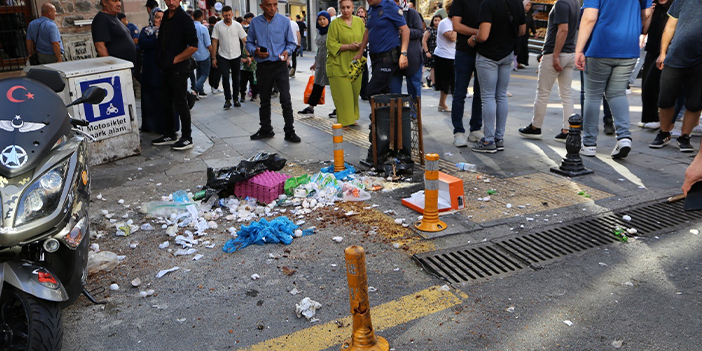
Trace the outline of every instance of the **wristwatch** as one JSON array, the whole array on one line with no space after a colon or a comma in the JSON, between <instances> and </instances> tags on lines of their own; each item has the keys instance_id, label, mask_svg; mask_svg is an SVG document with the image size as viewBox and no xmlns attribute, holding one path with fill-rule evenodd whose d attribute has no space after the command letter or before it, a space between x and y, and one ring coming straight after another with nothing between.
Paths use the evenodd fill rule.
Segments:
<instances>
[{"instance_id":1,"label":"wristwatch","mask_svg":"<svg viewBox=\"0 0 702 351\"><path fill-rule=\"evenodd\" d=\"M406 51L402 51L400 54L406 57L408 56L408 52Z\"/></svg>"}]
</instances>

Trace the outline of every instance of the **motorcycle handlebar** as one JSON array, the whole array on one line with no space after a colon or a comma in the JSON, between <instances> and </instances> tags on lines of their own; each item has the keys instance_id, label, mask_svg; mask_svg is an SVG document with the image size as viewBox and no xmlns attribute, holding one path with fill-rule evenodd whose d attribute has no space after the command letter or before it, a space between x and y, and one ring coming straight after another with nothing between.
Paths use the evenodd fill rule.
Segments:
<instances>
[{"instance_id":1,"label":"motorcycle handlebar","mask_svg":"<svg viewBox=\"0 0 702 351\"><path fill-rule=\"evenodd\" d=\"M89 125L89 123L87 120L73 119L73 117L70 121L73 126L75 127L80 126L84 126L84 127Z\"/></svg>"}]
</instances>

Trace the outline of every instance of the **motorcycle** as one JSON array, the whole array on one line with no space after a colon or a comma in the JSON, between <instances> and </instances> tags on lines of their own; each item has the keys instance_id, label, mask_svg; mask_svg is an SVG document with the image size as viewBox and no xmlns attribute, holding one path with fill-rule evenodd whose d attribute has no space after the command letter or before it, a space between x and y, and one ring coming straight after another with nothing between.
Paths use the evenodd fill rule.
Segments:
<instances>
[{"instance_id":1,"label":"motorcycle","mask_svg":"<svg viewBox=\"0 0 702 351\"><path fill-rule=\"evenodd\" d=\"M58 72L32 68L25 77L0 80L0 350L60 349L63 335L61 310L72 303L83 293L87 275L88 248L90 242L88 208L90 197L89 141L92 137L80 130L78 126L87 126L87 121L71 118L67 107L82 103L99 104L106 95L105 90L97 87L88 88L81 97L66 106L57 93L64 90L65 84Z\"/></svg>"}]
</instances>

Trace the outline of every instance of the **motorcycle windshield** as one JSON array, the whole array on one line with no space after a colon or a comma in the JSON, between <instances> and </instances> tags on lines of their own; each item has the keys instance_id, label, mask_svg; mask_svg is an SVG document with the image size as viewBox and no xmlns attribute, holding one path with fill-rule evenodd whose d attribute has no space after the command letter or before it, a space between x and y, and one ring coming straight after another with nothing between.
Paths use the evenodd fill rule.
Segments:
<instances>
[{"instance_id":1,"label":"motorcycle windshield","mask_svg":"<svg viewBox=\"0 0 702 351\"><path fill-rule=\"evenodd\" d=\"M55 144L60 137L69 133L71 127L66 108L62 100L56 93L40 82L26 78L11 78L0 81L0 175L9 178L26 172L36 166L44 156Z\"/></svg>"}]
</instances>

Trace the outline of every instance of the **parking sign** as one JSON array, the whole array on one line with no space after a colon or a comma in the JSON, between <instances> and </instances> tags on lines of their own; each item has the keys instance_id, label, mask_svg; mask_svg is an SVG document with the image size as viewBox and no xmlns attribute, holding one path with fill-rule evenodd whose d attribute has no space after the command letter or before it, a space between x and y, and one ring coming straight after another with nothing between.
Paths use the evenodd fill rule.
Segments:
<instances>
[{"instance_id":1,"label":"parking sign","mask_svg":"<svg viewBox=\"0 0 702 351\"><path fill-rule=\"evenodd\" d=\"M115 75L115 76L80 82L81 93L93 86L99 87L105 89L107 94L102 103L98 105L83 104L86 120L90 122L94 122L125 115L124 101L123 101L121 84L119 76Z\"/></svg>"}]
</instances>

